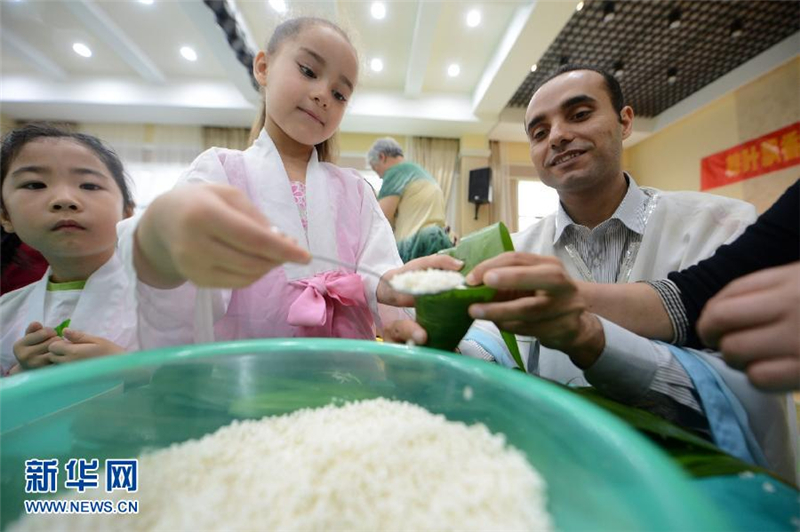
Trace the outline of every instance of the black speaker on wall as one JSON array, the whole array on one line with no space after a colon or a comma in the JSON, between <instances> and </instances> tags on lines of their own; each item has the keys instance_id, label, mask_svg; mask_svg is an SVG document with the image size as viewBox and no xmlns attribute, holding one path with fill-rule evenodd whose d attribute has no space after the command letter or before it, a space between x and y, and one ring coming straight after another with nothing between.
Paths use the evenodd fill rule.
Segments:
<instances>
[{"instance_id":1,"label":"black speaker on wall","mask_svg":"<svg viewBox=\"0 0 800 532\"><path fill-rule=\"evenodd\" d=\"M469 173L469 178L468 201L472 203L480 204L491 203L491 167L472 169Z\"/></svg>"},{"instance_id":2,"label":"black speaker on wall","mask_svg":"<svg viewBox=\"0 0 800 532\"><path fill-rule=\"evenodd\" d=\"M491 167L472 169L469 174L468 201L475 204L475 219L478 219L478 209L480 205L492 202L491 201Z\"/></svg>"}]
</instances>

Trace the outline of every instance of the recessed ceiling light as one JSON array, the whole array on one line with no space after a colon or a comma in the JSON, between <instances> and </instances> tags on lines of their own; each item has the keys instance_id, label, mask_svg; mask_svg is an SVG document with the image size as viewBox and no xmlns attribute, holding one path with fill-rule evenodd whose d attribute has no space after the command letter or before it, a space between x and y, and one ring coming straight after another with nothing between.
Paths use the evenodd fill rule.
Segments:
<instances>
[{"instance_id":1,"label":"recessed ceiling light","mask_svg":"<svg viewBox=\"0 0 800 532\"><path fill-rule=\"evenodd\" d=\"M286 3L284 0L269 0L269 4L275 11L279 13L282 13L286 12L287 8Z\"/></svg>"},{"instance_id":2,"label":"recessed ceiling light","mask_svg":"<svg viewBox=\"0 0 800 532\"><path fill-rule=\"evenodd\" d=\"M198 57L196 52L193 48L186 46L180 47L180 53L186 60L191 61L196 61Z\"/></svg>"},{"instance_id":3,"label":"recessed ceiling light","mask_svg":"<svg viewBox=\"0 0 800 532\"><path fill-rule=\"evenodd\" d=\"M577 4L576 9L576 11L580 12L583 8L584 7L584 3L585 2L581 1Z\"/></svg>"},{"instance_id":4,"label":"recessed ceiling light","mask_svg":"<svg viewBox=\"0 0 800 532\"><path fill-rule=\"evenodd\" d=\"M466 22L469 27L475 27L479 25L481 21L481 13L478 9L474 9L469 11L466 18Z\"/></svg>"},{"instance_id":5,"label":"recessed ceiling light","mask_svg":"<svg viewBox=\"0 0 800 532\"><path fill-rule=\"evenodd\" d=\"M137 0L141 3L147 5L152 5L154 2L154 0Z\"/></svg>"},{"instance_id":6,"label":"recessed ceiling light","mask_svg":"<svg viewBox=\"0 0 800 532\"><path fill-rule=\"evenodd\" d=\"M531 72L536 72L537 68L537 64L533 64L531 67Z\"/></svg>"},{"instance_id":7,"label":"recessed ceiling light","mask_svg":"<svg viewBox=\"0 0 800 532\"><path fill-rule=\"evenodd\" d=\"M730 35L733 38L737 38L743 35L743 27L742 23L740 19L735 19L731 26L731 30Z\"/></svg>"},{"instance_id":8,"label":"recessed ceiling light","mask_svg":"<svg viewBox=\"0 0 800 532\"><path fill-rule=\"evenodd\" d=\"M450 77L457 77L460 73L460 66L457 64L453 63L448 66L447 72Z\"/></svg>"},{"instance_id":9,"label":"recessed ceiling light","mask_svg":"<svg viewBox=\"0 0 800 532\"><path fill-rule=\"evenodd\" d=\"M74 43L72 47L74 52L83 57L87 58L92 56L92 52L89 47L82 43Z\"/></svg>"},{"instance_id":10,"label":"recessed ceiling light","mask_svg":"<svg viewBox=\"0 0 800 532\"><path fill-rule=\"evenodd\" d=\"M676 68L669 68L667 72L667 82L670 84L674 84L677 80L677 73L678 73Z\"/></svg>"},{"instance_id":11,"label":"recessed ceiling light","mask_svg":"<svg viewBox=\"0 0 800 532\"><path fill-rule=\"evenodd\" d=\"M681 13L680 9L676 8L670 12L668 17L669 29L678 29L681 25Z\"/></svg>"},{"instance_id":12,"label":"recessed ceiling light","mask_svg":"<svg viewBox=\"0 0 800 532\"><path fill-rule=\"evenodd\" d=\"M604 6L604 16L603 21L607 23L613 21L615 17L615 8L613 2L607 1Z\"/></svg>"},{"instance_id":13,"label":"recessed ceiling light","mask_svg":"<svg viewBox=\"0 0 800 532\"><path fill-rule=\"evenodd\" d=\"M382 71L384 66L382 60L378 58L373 58L370 62L370 68L375 72L380 72Z\"/></svg>"},{"instance_id":14,"label":"recessed ceiling light","mask_svg":"<svg viewBox=\"0 0 800 532\"><path fill-rule=\"evenodd\" d=\"M380 2L373 2L371 6L371 14L374 19L381 20L385 18L386 14L386 8L384 3Z\"/></svg>"}]
</instances>

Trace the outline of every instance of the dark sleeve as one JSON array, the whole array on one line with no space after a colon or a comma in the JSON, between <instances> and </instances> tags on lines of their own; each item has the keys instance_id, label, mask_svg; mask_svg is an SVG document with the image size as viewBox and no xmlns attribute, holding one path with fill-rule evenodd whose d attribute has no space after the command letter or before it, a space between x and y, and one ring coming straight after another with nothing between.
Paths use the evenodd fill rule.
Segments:
<instances>
[{"instance_id":1,"label":"dark sleeve","mask_svg":"<svg viewBox=\"0 0 800 532\"><path fill-rule=\"evenodd\" d=\"M762 269L780 266L800 260L800 180L789 187L784 194L731 244L720 246L712 257L682 271L669 273L668 277L679 288L689 325L686 347L704 347L696 332L696 323L707 301L733 280Z\"/></svg>"}]
</instances>

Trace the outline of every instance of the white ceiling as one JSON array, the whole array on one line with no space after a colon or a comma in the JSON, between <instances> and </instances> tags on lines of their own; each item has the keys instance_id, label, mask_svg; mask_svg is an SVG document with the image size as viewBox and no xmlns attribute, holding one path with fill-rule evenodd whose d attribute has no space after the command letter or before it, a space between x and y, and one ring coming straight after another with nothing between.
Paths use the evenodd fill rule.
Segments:
<instances>
[{"instance_id":1,"label":"white ceiling","mask_svg":"<svg viewBox=\"0 0 800 532\"><path fill-rule=\"evenodd\" d=\"M258 99L245 68L237 61L213 15L201 0L154 0L150 6L136 0L0 0L2 51L0 58L0 112L12 118L85 121L250 126ZM342 126L342 131L455 137L469 133L487 134L496 139L524 141L519 110L505 110L508 100L574 12L576 0L489 1L386 0L386 18L378 21L370 16L371 1L337 0L302 2L287 0L288 15L315 15L339 21L361 52L362 75ZM227 0L246 30L246 38L253 47L261 47L281 18L265 0ZM471 29L466 23L466 13L473 8L481 11L482 24ZM71 48L74 42L83 42L93 50L92 58L79 57ZM685 109L670 109L672 121L707 103L699 100ZM180 46L191 46L198 54L197 62L186 61L179 53ZM385 69L378 74L369 70L369 60L382 58ZM655 120L643 125L638 138L664 125ZM460 76L451 78L445 73L450 63L460 64ZM797 38L785 45L792 56L798 48ZM738 77L752 79L756 74L748 71ZM718 90L732 90L730 82Z\"/></svg>"}]
</instances>

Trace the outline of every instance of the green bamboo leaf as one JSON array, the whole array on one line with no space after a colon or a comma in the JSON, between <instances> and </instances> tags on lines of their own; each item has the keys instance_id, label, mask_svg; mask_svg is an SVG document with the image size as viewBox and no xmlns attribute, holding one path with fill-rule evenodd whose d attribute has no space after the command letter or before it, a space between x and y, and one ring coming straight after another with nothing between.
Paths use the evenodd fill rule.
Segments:
<instances>
[{"instance_id":1,"label":"green bamboo leaf","mask_svg":"<svg viewBox=\"0 0 800 532\"><path fill-rule=\"evenodd\" d=\"M641 409L628 406L618 402L603 395L595 389L590 387L584 387L578 388L566 387L571 391L591 401L621 418L638 429L655 435L680 441L702 449L718 453L722 452L710 442L671 423L662 418Z\"/></svg>"},{"instance_id":2,"label":"green bamboo leaf","mask_svg":"<svg viewBox=\"0 0 800 532\"><path fill-rule=\"evenodd\" d=\"M461 238L457 246L438 252L442 254L446 254L463 261L464 265L461 271L465 276L480 263L508 251L514 251L514 247L507 227L501 222L489 226Z\"/></svg>"},{"instance_id":3,"label":"green bamboo leaf","mask_svg":"<svg viewBox=\"0 0 800 532\"><path fill-rule=\"evenodd\" d=\"M428 333L427 346L447 351L453 351L467 332L474 320L468 313L469 306L474 303L491 301L497 290L484 286L453 289L440 293L419 296L415 296L416 320Z\"/></svg>"},{"instance_id":4,"label":"green bamboo leaf","mask_svg":"<svg viewBox=\"0 0 800 532\"><path fill-rule=\"evenodd\" d=\"M60 324L54 329L58 337L63 337L63 330L68 327L71 321L71 319L67 319Z\"/></svg>"},{"instance_id":5,"label":"green bamboo leaf","mask_svg":"<svg viewBox=\"0 0 800 532\"><path fill-rule=\"evenodd\" d=\"M501 335L513 358L517 364L517 369L524 371L525 367L523 363L516 339L516 336L512 333L505 331L501 331Z\"/></svg>"},{"instance_id":6,"label":"green bamboo leaf","mask_svg":"<svg viewBox=\"0 0 800 532\"><path fill-rule=\"evenodd\" d=\"M620 418L638 430L666 452L692 476L699 477L736 474L747 471L766 474L780 481L785 482L766 469L744 462L724 452L708 441L662 418L641 409L627 406L602 395L596 389L589 387L564 387Z\"/></svg>"},{"instance_id":7,"label":"green bamboo leaf","mask_svg":"<svg viewBox=\"0 0 800 532\"><path fill-rule=\"evenodd\" d=\"M508 251L515 251L509 231L503 223L499 222L463 237L457 246L438 252L442 254L447 254L464 262L464 266L461 270L462 274L466 275L480 263ZM517 364L519 369L525 369L522 360L515 337L512 333L501 331L503 340ZM452 318L459 326L454 325L451 333L437 334L437 343L439 337L444 338L440 344L446 346L452 344L451 338L466 320L461 314L454 314ZM435 323L443 323L447 321L436 313ZM452 312L461 312L461 305L453 305ZM480 298L472 302L483 302ZM425 327L428 332L430 337L431 330ZM458 341L466 334L466 329ZM462 301L466 299L466 295L462 297ZM457 340L453 348L459 344ZM429 338L428 346L432 345Z\"/></svg>"}]
</instances>

